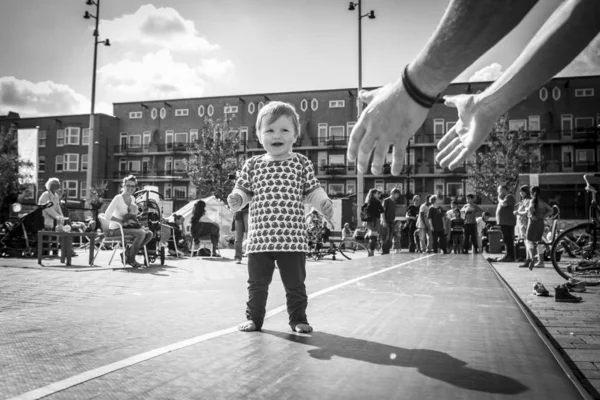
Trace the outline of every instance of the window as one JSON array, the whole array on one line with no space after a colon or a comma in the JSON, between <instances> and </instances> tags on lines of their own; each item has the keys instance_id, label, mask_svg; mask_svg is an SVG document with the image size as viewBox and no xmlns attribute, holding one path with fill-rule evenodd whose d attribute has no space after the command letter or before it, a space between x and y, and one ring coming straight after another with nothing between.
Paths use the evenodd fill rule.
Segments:
<instances>
[{"instance_id":1,"label":"window","mask_svg":"<svg viewBox=\"0 0 600 400\"><path fill-rule=\"evenodd\" d=\"M433 129L434 137L435 139L439 139L443 136L444 132L444 119L434 119L433 124Z\"/></svg>"},{"instance_id":2,"label":"window","mask_svg":"<svg viewBox=\"0 0 600 400\"><path fill-rule=\"evenodd\" d=\"M548 92L547 88L544 87L539 90L539 94L540 100L545 101L547 100L548 96Z\"/></svg>"},{"instance_id":3,"label":"window","mask_svg":"<svg viewBox=\"0 0 600 400\"><path fill-rule=\"evenodd\" d=\"M78 198L78 181L66 180L67 181L63 181L63 189L65 194L67 198Z\"/></svg>"},{"instance_id":4,"label":"window","mask_svg":"<svg viewBox=\"0 0 600 400\"><path fill-rule=\"evenodd\" d=\"M90 129L88 128L84 128L82 132L81 145L86 146L90 145L89 144L90 136Z\"/></svg>"},{"instance_id":5,"label":"window","mask_svg":"<svg viewBox=\"0 0 600 400\"><path fill-rule=\"evenodd\" d=\"M46 147L46 131L44 130L40 130L38 133L38 144L40 148Z\"/></svg>"},{"instance_id":6,"label":"window","mask_svg":"<svg viewBox=\"0 0 600 400\"><path fill-rule=\"evenodd\" d=\"M119 171L127 171L127 160L123 158L122 157L119 161Z\"/></svg>"},{"instance_id":7,"label":"window","mask_svg":"<svg viewBox=\"0 0 600 400\"><path fill-rule=\"evenodd\" d=\"M142 138L141 135L129 135L129 147L132 148L140 148L141 146L141 142Z\"/></svg>"},{"instance_id":8,"label":"window","mask_svg":"<svg viewBox=\"0 0 600 400\"><path fill-rule=\"evenodd\" d=\"M356 182L353 180L347 180L346 183L346 193L349 194L354 194L356 191Z\"/></svg>"},{"instance_id":9,"label":"window","mask_svg":"<svg viewBox=\"0 0 600 400\"><path fill-rule=\"evenodd\" d=\"M120 135L120 147L121 147L120 151L123 152L127 150L128 142L128 134L125 132L121 132Z\"/></svg>"},{"instance_id":10,"label":"window","mask_svg":"<svg viewBox=\"0 0 600 400\"><path fill-rule=\"evenodd\" d=\"M326 151L319 151L317 154L317 166L320 172L323 166L325 166L328 160L327 153Z\"/></svg>"},{"instance_id":11,"label":"window","mask_svg":"<svg viewBox=\"0 0 600 400\"><path fill-rule=\"evenodd\" d=\"M39 156L38 163L38 172L40 173L44 173L45 171L46 157L42 155L43 156Z\"/></svg>"},{"instance_id":12,"label":"window","mask_svg":"<svg viewBox=\"0 0 600 400\"><path fill-rule=\"evenodd\" d=\"M238 111L238 106L225 106L224 108L224 112L225 114L230 113L237 113Z\"/></svg>"},{"instance_id":13,"label":"window","mask_svg":"<svg viewBox=\"0 0 600 400\"><path fill-rule=\"evenodd\" d=\"M356 124L356 122L354 121L349 121L351 122L347 122L346 127L347 136L349 137L350 136L353 129Z\"/></svg>"},{"instance_id":14,"label":"window","mask_svg":"<svg viewBox=\"0 0 600 400\"><path fill-rule=\"evenodd\" d=\"M338 154L334 155L329 155L329 165L345 165L345 156L342 154Z\"/></svg>"},{"instance_id":15,"label":"window","mask_svg":"<svg viewBox=\"0 0 600 400\"><path fill-rule=\"evenodd\" d=\"M190 143L193 143L197 141L198 139L198 129L191 129L190 131L190 135L189 137Z\"/></svg>"},{"instance_id":16,"label":"window","mask_svg":"<svg viewBox=\"0 0 600 400\"><path fill-rule=\"evenodd\" d=\"M329 103L329 107L332 108L341 108L345 107L345 101L343 100L330 100Z\"/></svg>"},{"instance_id":17,"label":"window","mask_svg":"<svg viewBox=\"0 0 600 400\"><path fill-rule=\"evenodd\" d=\"M164 197L167 198L172 198L172 184L170 183L166 183L164 187Z\"/></svg>"},{"instance_id":18,"label":"window","mask_svg":"<svg viewBox=\"0 0 600 400\"><path fill-rule=\"evenodd\" d=\"M79 171L79 154L73 153L68 153L64 154L64 171Z\"/></svg>"},{"instance_id":19,"label":"window","mask_svg":"<svg viewBox=\"0 0 600 400\"><path fill-rule=\"evenodd\" d=\"M592 149L577 149L576 152L576 164L579 165L590 165L594 164L594 150Z\"/></svg>"},{"instance_id":20,"label":"window","mask_svg":"<svg viewBox=\"0 0 600 400\"><path fill-rule=\"evenodd\" d=\"M573 116L570 114L562 114L561 117L561 134L563 139L567 139L572 138L573 124Z\"/></svg>"},{"instance_id":21,"label":"window","mask_svg":"<svg viewBox=\"0 0 600 400\"><path fill-rule=\"evenodd\" d=\"M82 154L81 157L81 171L87 171L88 163L88 154Z\"/></svg>"},{"instance_id":22,"label":"window","mask_svg":"<svg viewBox=\"0 0 600 400\"><path fill-rule=\"evenodd\" d=\"M347 163L347 169L348 173L354 173L356 170L356 163L357 162L348 160Z\"/></svg>"},{"instance_id":23,"label":"window","mask_svg":"<svg viewBox=\"0 0 600 400\"><path fill-rule=\"evenodd\" d=\"M300 107L303 112L307 111L308 107L308 101L305 99L303 99L300 104Z\"/></svg>"},{"instance_id":24,"label":"window","mask_svg":"<svg viewBox=\"0 0 600 400\"><path fill-rule=\"evenodd\" d=\"M150 168L150 158L146 157L145 156L142 160L141 169L145 176L148 172Z\"/></svg>"},{"instance_id":25,"label":"window","mask_svg":"<svg viewBox=\"0 0 600 400\"><path fill-rule=\"evenodd\" d=\"M374 183L374 188L382 192L384 191L384 181L382 180L375 180Z\"/></svg>"},{"instance_id":26,"label":"window","mask_svg":"<svg viewBox=\"0 0 600 400\"><path fill-rule=\"evenodd\" d=\"M443 179L436 179L434 182L434 195L436 195L438 199L439 200L443 200L444 196L444 183L445 183Z\"/></svg>"},{"instance_id":27,"label":"window","mask_svg":"<svg viewBox=\"0 0 600 400\"><path fill-rule=\"evenodd\" d=\"M594 122L594 118L592 117L583 117L579 118L575 118L575 131L578 132L587 132L594 131L595 129Z\"/></svg>"},{"instance_id":28,"label":"window","mask_svg":"<svg viewBox=\"0 0 600 400\"><path fill-rule=\"evenodd\" d=\"M132 119L138 119L142 118L142 111L138 111L134 112L130 112L129 114L129 118Z\"/></svg>"},{"instance_id":29,"label":"window","mask_svg":"<svg viewBox=\"0 0 600 400\"><path fill-rule=\"evenodd\" d=\"M128 170L130 172L139 172L141 167L141 162L138 160L131 160L127 162Z\"/></svg>"},{"instance_id":30,"label":"window","mask_svg":"<svg viewBox=\"0 0 600 400\"><path fill-rule=\"evenodd\" d=\"M316 111L318 108L319 103L317 99L313 98L311 101L311 109L314 111Z\"/></svg>"},{"instance_id":31,"label":"window","mask_svg":"<svg viewBox=\"0 0 600 400\"><path fill-rule=\"evenodd\" d=\"M594 89L592 88L584 88L580 89L575 89L575 96L578 97L593 97L594 95Z\"/></svg>"},{"instance_id":32,"label":"window","mask_svg":"<svg viewBox=\"0 0 600 400\"><path fill-rule=\"evenodd\" d=\"M258 111L259 111L264 107L264 103L262 101L258 103Z\"/></svg>"},{"instance_id":33,"label":"window","mask_svg":"<svg viewBox=\"0 0 600 400\"><path fill-rule=\"evenodd\" d=\"M168 150L172 150L173 148L173 139L174 131L172 130L167 130L165 135L165 139L166 149Z\"/></svg>"},{"instance_id":34,"label":"window","mask_svg":"<svg viewBox=\"0 0 600 400\"><path fill-rule=\"evenodd\" d=\"M251 101L248 105L248 112L249 114L253 114L255 111L255 104L252 102Z\"/></svg>"},{"instance_id":35,"label":"window","mask_svg":"<svg viewBox=\"0 0 600 400\"><path fill-rule=\"evenodd\" d=\"M405 157L405 164L406 164L410 166L414 165L415 155L415 149L408 149L410 150L406 152Z\"/></svg>"},{"instance_id":36,"label":"window","mask_svg":"<svg viewBox=\"0 0 600 400\"><path fill-rule=\"evenodd\" d=\"M143 133L143 137L142 144L144 149L148 149L150 147L151 137L151 132L149 131L144 131Z\"/></svg>"},{"instance_id":37,"label":"window","mask_svg":"<svg viewBox=\"0 0 600 400\"><path fill-rule=\"evenodd\" d=\"M59 129L61 130L57 130L56 145L57 147L61 147L65 145L65 130L63 129Z\"/></svg>"},{"instance_id":38,"label":"window","mask_svg":"<svg viewBox=\"0 0 600 400\"><path fill-rule=\"evenodd\" d=\"M160 110L160 114L159 114L161 119L164 119L166 117L166 113L167 113L165 108L163 106Z\"/></svg>"},{"instance_id":39,"label":"window","mask_svg":"<svg viewBox=\"0 0 600 400\"><path fill-rule=\"evenodd\" d=\"M318 138L320 143L324 142L326 140L327 136L327 123L319 123L318 126Z\"/></svg>"},{"instance_id":40,"label":"window","mask_svg":"<svg viewBox=\"0 0 600 400\"><path fill-rule=\"evenodd\" d=\"M80 141L80 128L76 127L68 127L70 128L66 128L65 137L67 146L68 145L79 145Z\"/></svg>"},{"instance_id":41,"label":"window","mask_svg":"<svg viewBox=\"0 0 600 400\"><path fill-rule=\"evenodd\" d=\"M212 104L210 104L207 108L207 114L208 116L212 116L214 112L214 108Z\"/></svg>"},{"instance_id":42,"label":"window","mask_svg":"<svg viewBox=\"0 0 600 400\"><path fill-rule=\"evenodd\" d=\"M344 131L344 127L343 125L341 126L330 126L329 129L329 139L334 141L337 143L341 142L345 142Z\"/></svg>"},{"instance_id":43,"label":"window","mask_svg":"<svg viewBox=\"0 0 600 400\"><path fill-rule=\"evenodd\" d=\"M572 171L573 169L573 147L571 146L562 146L561 156L562 168L563 171Z\"/></svg>"},{"instance_id":44,"label":"window","mask_svg":"<svg viewBox=\"0 0 600 400\"><path fill-rule=\"evenodd\" d=\"M87 197L87 190L86 185L87 185L86 181L81 181L79 182L80 188L80 198L82 199L86 199Z\"/></svg>"},{"instance_id":45,"label":"window","mask_svg":"<svg viewBox=\"0 0 600 400\"><path fill-rule=\"evenodd\" d=\"M201 117L203 117L205 113L205 107L202 105L201 104L198 108L198 115Z\"/></svg>"},{"instance_id":46,"label":"window","mask_svg":"<svg viewBox=\"0 0 600 400\"><path fill-rule=\"evenodd\" d=\"M451 129L453 128L457 121L447 121L445 124L445 132L447 132Z\"/></svg>"},{"instance_id":47,"label":"window","mask_svg":"<svg viewBox=\"0 0 600 400\"><path fill-rule=\"evenodd\" d=\"M517 131L520 129L527 129L527 120L523 119L513 119L509 120L509 131Z\"/></svg>"},{"instance_id":48,"label":"window","mask_svg":"<svg viewBox=\"0 0 600 400\"><path fill-rule=\"evenodd\" d=\"M197 195L197 191L195 186L192 184L190 184L188 188L188 197L192 199L195 199Z\"/></svg>"},{"instance_id":49,"label":"window","mask_svg":"<svg viewBox=\"0 0 600 400\"><path fill-rule=\"evenodd\" d=\"M328 194L331 195L343 195L344 193L344 184L342 183L329 183L328 188Z\"/></svg>"},{"instance_id":50,"label":"window","mask_svg":"<svg viewBox=\"0 0 600 400\"><path fill-rule=\"evenodd\" d=\"M559 100L561 95L561 91L558 87L554 87L552 90L552 97L555 101Z\"/></svg>"},{"instance_id":51,"label":"window","mask_svg":"<svg viewBox=\"0 0 600 400\"><path fill-rule=\"evenodd\" d=\"M186 171L185 160L183 159L179 159L174 161L174 171L177 172L184 172Z\"/></svg>"},{"instance_id":52,"label":"window","mask_svg":"<svg viewBox=\"0 0 600 400\"><path fill-rule=\"evenodd\" d=\"M174 142L176 146L180 148L186 146L188 141L188 133L186 132L178 132L180 133L175 133L174 138Z\"/></svg>"},{"instance_id":53,"label":"window","mask_svg":"<svg viewBox=\"0 0 600 400\"><path fill-rule=\"evenodd\" d=\"M177 199L185 199L187 196L187 187L183 186L177 186L173 188L174 195L173 197Z\"/></svg>"},{"instance_id":54,"label":"window","mask_svg":"<svg viewBox=\"0 0 600 400\"><path fill-rule=\"evenodd\" d=\"M391 193L391 190L395 188L398 188L400 191L400 193L404 193L402 183L396 182L386 182L385 187L386 189L386 193Z\"/></svg>"},{"instance_id":55,"label":"window","mask_svg":"<svg viewBox=\"0 0 600 400\"><path fill-rule=\"evenodd\" d=\"M175 112L175 116L188 116L189 114L189 109L176 109Z\"/></svg>"},{"instance_id":56,"label":"window","mask_svg":"<svg viewBox=\"0 0 600 400\"><path fill-rule=\"evenodd\" d=\"M416 194L415 191L415 180L413 179L409 179L408 186L409 194L413 194L412 195Z\"/></svg>"},{"instance_id":57,"label":"window","mask_svg":"<svg viewBox=\"0 0 600 400\"><path fill-rule=\"evenodd\" d=\"M540 126L540 116L538 115L533 115L528 117L528 121L530 136L533 137L538 137L541 129Z\"/></svg>"},{"instance_id":58,"label":"window","mask_svg":"<svg viewBox=\"0 0 600 400\"><path fill-rule=\"evenodd\" d=\"M151 112L151 117L153 120L157 118L158 114L158 110L155 108L153 108Z\"/></svg>"},{"instance_id":59,"label":"window","mask_svg":"<svg viewBox=\"0 0 600 400\"><path fill-rule=\"evenodd\" d=\"M455 182L451 183L447 183L446 188L447 195L451 197L452 200L455 200L464 196L463 186L462 182Z\"/></svg>"}]
</instances>

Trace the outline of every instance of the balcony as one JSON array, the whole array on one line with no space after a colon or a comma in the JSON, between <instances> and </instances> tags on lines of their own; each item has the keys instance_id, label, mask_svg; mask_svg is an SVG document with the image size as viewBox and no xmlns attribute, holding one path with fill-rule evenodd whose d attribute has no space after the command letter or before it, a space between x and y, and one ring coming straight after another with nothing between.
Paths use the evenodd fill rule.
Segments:
<instances>
[{"instance_id":1,"label":"balcony","mask_svg":"<svg viewBox=\"0 0 600 400\"><path fill-rule=\"evenodd\" d=\"M178 177L178 179L188 179L188 176L186 170L176 169L171 169L155 170L151 169L146 171L136 170L122 170L113 172L113 179L122 179L129 175L134 175L138 179L165 178Z\"/></svg>"},{"instance_id":2,"label":"balcony","mask_svg":"<svg viewBox=\"0 0 600 400\"><path fill-rule=\"evenodd\" d=\"M348 138L344 136L329 136L325 137L322 137L318 138L318 146L338 147L343 146L347 146L348 140Z\"/></svg>"},{"instance_id":3,"label":"balcony","mask_svg":"<svg viewBox=\"0 0 600 400\"><path fill-rule=\"evenodd\" d=\"M324 164L326 165L321 165L319 168L322 173L328 175L343 175L347 174L347 166L343 164Z\"/></svg>"},{"instance_id":4,"label":"balcony","mask_svg":"<svg viewBox=\"0 0 600 400\"><path fill-rule=\"evenodd\" d=\"M118 145L114 146L114 154L126 154L139 155L151 153L159 153L170 154L174 153L181 152L187 153L192 147L192 143L183 143L175 142L177 143L161 144L146 144L135 146L137 145Z\"/></svg>"}]
</instances>

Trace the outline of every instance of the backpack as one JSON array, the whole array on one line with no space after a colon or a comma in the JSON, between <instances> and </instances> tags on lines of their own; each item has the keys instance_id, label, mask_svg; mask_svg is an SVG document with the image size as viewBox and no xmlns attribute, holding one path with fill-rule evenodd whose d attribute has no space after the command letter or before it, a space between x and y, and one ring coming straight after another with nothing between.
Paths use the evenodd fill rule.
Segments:
<instances>
[{"instance_id":1,"label":"backpack","mask_svg":"<svg viewBox=\"0 0 600 400\"><path fill-rule=\"evenodd\" d=\"M362 221L369 221L372 219L368 209L369 204L368 203L364 203L361 208L360 217Z\"/></svg>"}]
</instances>

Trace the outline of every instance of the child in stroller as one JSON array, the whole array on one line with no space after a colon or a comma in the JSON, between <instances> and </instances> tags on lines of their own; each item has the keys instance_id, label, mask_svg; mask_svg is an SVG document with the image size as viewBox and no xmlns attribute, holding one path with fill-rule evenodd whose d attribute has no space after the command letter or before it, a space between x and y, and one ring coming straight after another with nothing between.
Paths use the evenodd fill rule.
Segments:
<instances>
[{"instance_id":1,"label":"child in stroller","mask_svg":"<svg viewBox=\"0 0 600 400\"><path fill-rule=\"evenodd\" d=\"M0 256L15 257L25 256L30 257L37 255L37 232L44 229L44 223L43 210L52 206L53 202L49 202L43 205L39 205L33 210L22 217L15 223L5 222L0 235Z\"/></svg>"}]
</instances>

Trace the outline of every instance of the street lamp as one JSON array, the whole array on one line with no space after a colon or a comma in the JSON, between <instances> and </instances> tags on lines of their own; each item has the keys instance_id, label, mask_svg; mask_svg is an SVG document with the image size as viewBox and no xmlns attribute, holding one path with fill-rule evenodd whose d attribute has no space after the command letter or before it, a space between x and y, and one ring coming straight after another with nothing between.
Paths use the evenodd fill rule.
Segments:
<instances>
[{"instance_id":1,"label":"street lamp","mask_svg":"<svg viewBox=\"0 0 600 400\"><path fill-rule=\"evenodd\" d=\"M96 74L97 54L98 44L102 43L106 46L110 46L110 40L106 39L102 41L98 40L99 32L99 24L100 0L87 0L85 5L92 6L96 6L96 14L94 15L85 10L83 18L88 19L92 18L95 19L95 28L93 33L94 39L93 71L92 80L91 109L89 123L88 150L88 167L86 173L86 180L88 199L91 199L91 194L93 170L94 140L94 118L96 79Z\"/></svg>"},{"instance_id":2,"label":"street lamp","mask_svg":"<svg viewBox=\"0 0 600 400\"><path fill-rule=\"evenodd\" d=\"M357 94L362 90L362 24L361 22L362 18L367 17L370 19L375 19L375 14L373 10L363 15L361 5L361 0L349 3L348 11L353 11L358 7L358 89ZM364 180L363 173L357 169L357 208L356 210L357 224L360 220L360 215L361 205L364 200ZM357 95L357 110L358 110L357 121L362 112L362 101L359 100Z\"/></svg>"}]
</instances>

